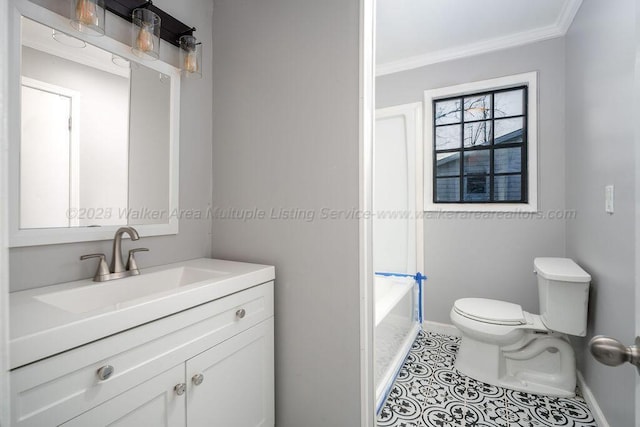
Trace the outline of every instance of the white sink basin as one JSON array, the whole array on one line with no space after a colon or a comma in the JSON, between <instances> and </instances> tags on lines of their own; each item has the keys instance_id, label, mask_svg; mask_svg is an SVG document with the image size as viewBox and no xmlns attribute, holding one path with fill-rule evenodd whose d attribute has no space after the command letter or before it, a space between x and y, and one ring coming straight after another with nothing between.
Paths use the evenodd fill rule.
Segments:
<instances>
[{"instance_id":1,"label":"white sink basin","mask_svg":"<svg viewBox=\"0 0 640 427\"><path fill-rule=\"evenodd\" d=\"M92 282L77 288L39 295L34 298L40 301L71 313L82 313L114 306L113 308L118 309L142 303L146 300L151 300L172 292L181 287L201 282L208 282L229 274L225 272L188 267L184 266L146 274L119 279L101 283Z\"/></svg>"}]
</instances>

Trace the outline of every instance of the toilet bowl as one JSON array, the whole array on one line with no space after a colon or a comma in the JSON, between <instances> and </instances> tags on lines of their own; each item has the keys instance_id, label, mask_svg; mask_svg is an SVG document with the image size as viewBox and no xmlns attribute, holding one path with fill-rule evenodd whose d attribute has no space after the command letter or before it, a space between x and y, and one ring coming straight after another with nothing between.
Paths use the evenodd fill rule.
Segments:
<instances>
[{"instance_id":1,"label":"toilet bowl","mask_svg":"<svg viewBox=\"0 0 640 427\"><path fill-rule=\"evenodd\" d=\"M461 332L462 338L455 364L456 369L467 376L486 383L502 387L531 393L565 397L575 396L576 379L575 356L566 334L584 336L586 332L586 317L590 276L570 259L558 258L535 258L534 264L538 279L541 314L537 315L523 311L520 305L491 299L477 298L464 298L456 301L450 313L451 321Z\"/></svg>"}]
</instances>

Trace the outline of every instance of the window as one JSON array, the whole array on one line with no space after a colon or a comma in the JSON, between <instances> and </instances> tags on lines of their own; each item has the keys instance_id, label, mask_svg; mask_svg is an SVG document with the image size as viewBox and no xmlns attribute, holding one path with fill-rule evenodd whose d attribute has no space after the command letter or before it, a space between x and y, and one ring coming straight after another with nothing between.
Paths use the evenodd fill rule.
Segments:
<instances>
[{"instance_id":1,"label":"window","mask_svg":"<svg viewBox=\"0 0 640 427\"><path fill-rule=\"evenodd\" d=\"M536 159L536 73L529 73L520 75L425 91L425 210L476 211L533 211L537 210Z\"/></svg>"}]
</instances>

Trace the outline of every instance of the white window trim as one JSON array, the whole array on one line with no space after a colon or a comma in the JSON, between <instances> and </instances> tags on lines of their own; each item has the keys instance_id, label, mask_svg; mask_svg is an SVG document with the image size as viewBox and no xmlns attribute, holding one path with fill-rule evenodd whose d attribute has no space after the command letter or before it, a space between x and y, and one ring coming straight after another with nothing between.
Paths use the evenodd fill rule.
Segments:
<instances>
[{"instance_id":1,"label":"white window trim","mask_svg":"<svg viewBox=\"0 0 640 427\"><path fill-rule=\"evenodd\" d=\"M432 212L444 211L461 212L537 212L538 208L537 155L537 71L446 87L424 91L424 210ZM528 183L528 203L433 203L433 100L489 90L496 90L518 85L528 85L527 122L528 133L527 137Z\"/></svg>"}]
</instances>

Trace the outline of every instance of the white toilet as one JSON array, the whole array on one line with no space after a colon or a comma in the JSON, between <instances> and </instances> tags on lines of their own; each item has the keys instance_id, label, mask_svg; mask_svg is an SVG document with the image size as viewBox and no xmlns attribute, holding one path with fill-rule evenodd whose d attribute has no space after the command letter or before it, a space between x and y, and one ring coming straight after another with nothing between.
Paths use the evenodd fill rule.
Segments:
<instances>
[{"instance_id":1,"label":"white toilet","mask_svg":"<svg viewBox=\"0 0 640 427\"><path fill-rule=\"evenodd\" d=\"M534 265L537 276L541 315L524 312L520 305L496 300L477 298L467 298L456 300L450 314L451 322L462 332L462 340L455 364L456 369L467 376L489 384L525 392L565 397L574 397L576 384L575 355L566 335L586 336L588 294L591 277L571 259L561 258L535 258Z\"/></svg>"}]
</instances>

